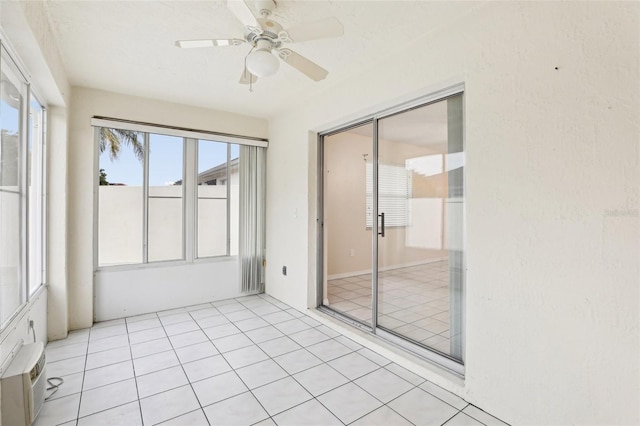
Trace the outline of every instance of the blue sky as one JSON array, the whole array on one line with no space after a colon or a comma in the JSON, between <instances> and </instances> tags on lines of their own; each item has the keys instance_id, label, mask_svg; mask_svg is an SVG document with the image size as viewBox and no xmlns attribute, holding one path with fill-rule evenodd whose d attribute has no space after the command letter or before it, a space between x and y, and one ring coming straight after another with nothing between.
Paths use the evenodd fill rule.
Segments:
<instances>
[{"instance_id":1,"label":"blue sky","mask_svg":"<svg viewBox=\"0 0 640 426\"><path fill-rule=\"evenodd\" d=\"M0 129L8 131L10 133L16 133L18 129L19 125L19 118L18 109L11 106L6 102L4 100L0 100ZM40 112L42 109L38 102L32 97L30 104L31 111Z\"/></svg>"},{"instance_id":2,"label":"blue sky","mask_svg":"<svg viewBox=\"0 0 640 426\"><path fill-rule=\"evenodd\" d=\"M168 136L155 134L150 134L149 169L149 184L153 186L160 186L169 185L182 178L183 148L183 139L179 137ZM106 151L100 155L100 169L104 169L107 174L107 180L111 183L121 183L131 186L141 186L143 181L143 165L134 155L130 146L124 145L120 152L117 160L112 161ZM226 162L226 151L227 143L200 140L198 146L199 157L198 166L198 173ZM232 145L232 158L237 158L239 150L238 145Z\"/></svg>"},{"instance_id":3,"label":"blue sky","mask_svg":"<svg viewBox=\"0 0 640 426\"><path fill-rule=\"evenodd\" d=\"M12 107L3 100L0 103L0 126L2 130L6 130L10 133L15 133L18 129L19 124L18 115L18 110Z\"/></svg>"}]
</instances>

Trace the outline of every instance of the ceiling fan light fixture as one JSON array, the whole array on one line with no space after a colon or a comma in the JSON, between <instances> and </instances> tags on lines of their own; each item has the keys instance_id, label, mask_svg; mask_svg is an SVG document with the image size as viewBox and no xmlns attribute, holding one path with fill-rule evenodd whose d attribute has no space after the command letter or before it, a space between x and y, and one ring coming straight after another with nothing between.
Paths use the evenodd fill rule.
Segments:
<instances>
[{"instance_id":1,"label":"ceiling fan light fixture","mask_svg":"<svg viewBox=\"0 0 640 426\"><path fill-rule=\"evenodd\" d=\"M247 69L253 74L258 77L267 77L276 73L279 67L279 61L277 57L272 54L269 50L255 50L247 57L246 62Z\"/></svg>"}]
</instances>

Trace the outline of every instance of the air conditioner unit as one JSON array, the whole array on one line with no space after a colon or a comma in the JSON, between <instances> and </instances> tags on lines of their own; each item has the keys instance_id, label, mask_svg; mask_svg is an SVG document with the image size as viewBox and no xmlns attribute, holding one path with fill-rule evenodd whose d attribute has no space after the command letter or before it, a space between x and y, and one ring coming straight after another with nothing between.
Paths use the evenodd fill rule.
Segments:
<instances>
[{"instance_id":1,"label":"air conditioner unit","mask_svg":"<svg viewBox=\"0 0 640 426\"><path fill-rule=\"evenodd\" d=\"M2 416L2 425L18 426L22 425L29 426L34 422L44 402L46 387L46 370L44 348L41 342L23 345L2 376L0 385Z\"/></svg>"}]
</instances>

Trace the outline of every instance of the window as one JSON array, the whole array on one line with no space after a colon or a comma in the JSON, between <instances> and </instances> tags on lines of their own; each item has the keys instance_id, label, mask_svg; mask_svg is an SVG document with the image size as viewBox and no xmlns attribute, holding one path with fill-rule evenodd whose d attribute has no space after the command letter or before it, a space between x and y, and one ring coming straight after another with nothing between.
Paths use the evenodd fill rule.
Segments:
<instances>
[{"instance_id":1,"label":"window","mask_svg":"<svg viewBox=\"0 0 640 426\"><path fill-rule=\"evenodd\" d=\"M44 159L44 108L30 92L29 84L4 48L0 46L0 328L4 328L30 297L44 283L44 242L44 175L43 171Z\"/></svg>"},{"instance_id":2,"label":"window","mask_svg":"<svg viewBox=\"0 0 640 426\"><path fill-rule=\"evenodd\" d=\"M227 208L230 188L226 183L229 171L228 165L230 161L230 145L225 143L203 140L198 140L197 210L197 257L222 256L229 254L229 231L228 227L229 221ZM237 169L238 157L234 161Z\"/></svg>"},{"instance_id":3,"label":"window","mask_svg":"<svg viewBox=\"0 0 640 426\"><path fill-rule=\"evenodd\" d=\"M406 169L404 165L400 166L380 164L378 168L378 207L380 212L385 212L385 227L400 227L409 225L408 214L409 201L412 196L412 176L410 171ZM373 167L371 162L366 162L366 227L370 229L373 225L372 221L373 209Z\"/></svg>"},{"instance_id":4,"label":"window","mask_svg":"<svg viewBox=\"0 0 640 426\"><path fill-rule=\"evenodd\" d=\"M99 170L99 197L98 224L99 264L103 266L123 264L135 264L143 262L143 219L144 193L143 189L144 173L144 134L137 132L106 128L99 128L100 149Z\"/></svg>"},{"instance_id":5,"label":"window","mask_svg":"<svg viewBox=\"0 0 640 426\"><path fill-rule=\"evenodd\" d=\"M44 160L45 156L44 145L45 136L44 119L45 109L31 93L29 105L28 150L27 164L28 190L29 197L28 204L29 274L29 295L33 294L45 281L45 198L45 185Z\"/></svg>"},{"instance_id":6,"label":"window","mask_svg":"<svg viewBox=\"0 0 640 426\"><path fill-rule=\"evenodd\" d=\"M156 262L238 255L239 173L239 144L103 127L97 129L99 152L98 245L98 267Z\"/></svg>"},{"instance_id":7,"label":"window","mask_svg":"<svg viewBox=\"0 0 640 426\"><path fill-rule=\"evenodd\" d=\"M183 164L184 160L183 155L184 143L182 138L153 134L149 134L149 141L148 168L149 172L148 183L148 198L147 202L148 214L148 262L184 259L184 220L183 213L184 207Z\"/></svg>"},{"instance_id":8,"label":"window","mask_svg":"<svg viewBox=\"0 0 640 426\"><path fill-rule=\"evenodd\" d=\"M22 222L24 214L24 207L21 201L25 191L22 181L23 155L21 144L24 136L22 131L21 120L24 108L26 84L12 68L5 52L3 50L0 67L0 192L0 321L3 325L25 301L25 296L23 287L24 279L22 267L24 263L24 254L22 250Z\"/></svg>"}]
</instances>

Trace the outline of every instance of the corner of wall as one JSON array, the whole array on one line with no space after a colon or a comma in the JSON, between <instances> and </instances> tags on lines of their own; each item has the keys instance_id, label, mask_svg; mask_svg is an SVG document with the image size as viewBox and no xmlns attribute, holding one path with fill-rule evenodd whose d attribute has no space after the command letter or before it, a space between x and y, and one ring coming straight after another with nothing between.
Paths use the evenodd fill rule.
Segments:
<instances>
[{"instance_id":1,"label":"corner of wall","mask_svg":"<svg viewBox=\"0 0 640 426\"><path fill-rule=\"evenodd\" d=\"M308 173L308 215L309 219L308 224L308 237L309 244L307 245L308 251L308 281L307 308L316 308L319 302L315 284L313 283L317 283L318 276L317 272L318 264L318 247L311 242L318 242L318 232L319 220L317 212L318 205L318 135L315 131L308 131L308 165L307 169Z\"/></svg>"},{"instance_id":2,"label":"corner of wall","mask_svg":"<svg viewBox=\"0 0 640 426\"><path fill-rule=\"evenodd\" d=\"M50 340L65 338L69 330L67 275L67 212L68 208L67 185L68 117L66 108L53 107L48 110L47 172L47 228L48 232L47 245L47 281L49 288L48 311L48 335Z\"/></svg>"}]
</instances>

